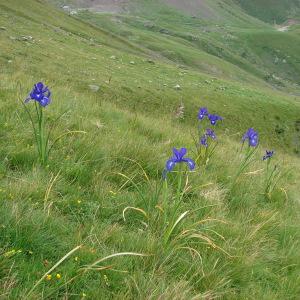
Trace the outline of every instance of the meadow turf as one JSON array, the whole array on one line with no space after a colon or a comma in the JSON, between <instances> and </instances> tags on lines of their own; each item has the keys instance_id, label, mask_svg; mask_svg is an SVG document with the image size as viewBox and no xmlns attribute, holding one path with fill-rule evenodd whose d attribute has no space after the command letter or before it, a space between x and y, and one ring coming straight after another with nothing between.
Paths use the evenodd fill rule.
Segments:
<instances>
[{"instance_id":1,"label":"meadow turf","mask_svg":"<svg viewBox=\"0 0 300 300\"><path fill-rule=\"evenodd\" d=\"M135 17L121 16L123 33L110 15L92 15L86 11L73 18L40 0L0 1L0 110L0 299L255 299L298 299L300 294L299 166L300 137L299 132L300 104L298 95L299 44L286 45L294 39L299 39L296 32L278 33L268 25L251 18L252 25L241 29L243 20L231 25L240 43L233 39L227 46L227 55L219 57L215 52L223 34L218 31L198 36L198 41L188 41L186 37L187 28L194 28L194 23L177 29L170 19L163 17L155 25L175 33L170 37L146 28ZM184 192L178 210L173 214L178 201L177 173L169 174L167 187L161 175L173 147L188 147L188 157L196 158L192 135L197 132L197 112L202 105L225 118L215 127L219 142L215 154L206 167L202 165L184 175ZM47 124L56 123L51 140L66 132L79 130L83 133L67 135L56 144L45 167L39 165L30 123L21 103L37 81L44 81L53 93L53 101L45 110ZM257 160L246 169L233 187L232 182L241 162L241 137L250 126L260 133L260 144L255 156ZM266 149L276 149L272 164L277 164L282 176L271 195L264 195L266 164L261 159ZM264 48L265 44L290 58L285 69L273 64L274 53ZM265 75L281 71L282 83L266 81ZM141 11L141 19L150 20L155 11L153 5L151 10ZM243 43L250 57L243 58L237 53ZM184 119L176 118L176 111L182 103L184 107ZM199 44L202 39L211 42L211 51ZM178 17L193 23L198 21L178 13ZM250 64L253 57L262 63ZM170 227L177 219L178 223L171 232ZM113 257L108 256L118 253L131 253ZM30 102L27 107L33 111L34 105ZM93 92L91 84L100 88ZM282 37L286 43L277 44ZM95 268L92 264L102 259ZM58 123L54 121L63 113ZM65 256L61 264L53 268Z\"/></svg>"}]
</instances>

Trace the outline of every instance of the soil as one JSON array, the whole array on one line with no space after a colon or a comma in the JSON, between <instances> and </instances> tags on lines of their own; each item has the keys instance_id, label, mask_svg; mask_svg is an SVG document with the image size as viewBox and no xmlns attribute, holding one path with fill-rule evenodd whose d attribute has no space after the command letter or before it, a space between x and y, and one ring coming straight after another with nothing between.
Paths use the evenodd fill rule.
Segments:
<instances>
[{"instance_id":1,"label":"soil","mask_svg":"<svg viewBox=\"0 0 300 300\"><path fill-rule=\"evenodd\" d=\"M207 4L207 0L191 0L187 1L179 0L164 0L165 3L176 8L181 10L191 15L195 16L200 15L205 18L210 19L214 17L215 17L215 13L211 7Z\"/></svg>"},{"instance_id":2,"label":"soil","mask_svg":"<svg viewBox=\"0 0 300 300\"><path fill-rule=\"evenodd\" d=\"M108 12L117 13L126 11L129 0L77 0L76 3L78 7L83 8L87 8L100 12Z\"/></svg>"},{"instance_id":3,"label":"soil","mask_svg":"<svg viewBox=\"0 0 300 300\"><path fill-rule=\"evenodd\" d=\"M280 25L276 25L275 27L278 31L283 32L284 32L288 31L290 27L294 25L299 24L299 21L295 19L290 19L288 20L284 23Z\"/></svg>"}]
</instances>

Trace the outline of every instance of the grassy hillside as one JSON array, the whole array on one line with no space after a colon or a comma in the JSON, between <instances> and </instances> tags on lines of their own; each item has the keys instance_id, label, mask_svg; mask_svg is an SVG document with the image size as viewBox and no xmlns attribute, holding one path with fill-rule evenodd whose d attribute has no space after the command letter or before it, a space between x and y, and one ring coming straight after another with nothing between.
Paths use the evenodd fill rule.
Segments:
<instances>
[{"instance_id":1,"label":"grassy hillside","mask_svg":"<svg viewBox=\"0 0 300 300\"><path fill-rule=\"evenodd\" d=\"M299 90L299 68L298 57L300 41L298 36L289 32L279 32L270 26L246 15L237 6L223 5L214 10L218 15L218 24L206 17L200 16L196 18L168 6L162 5L155 1L153 2L140 2L136 5L132 5L132 15L119 15L101 14L85 11L79 12L78 17L99 27L115 34L135 44L152 51L153 56L163 57L176 64L185 66L218 77L246 81L257 84L261 81L277 88L297 94Z\"/></svg>"},{"instance_id":2,"label":"grassy hillside","mask_svg":"<svg viewBox=\"0 0 300 300\"><path fill-rule=\"evenodd\" d=\"M275 90L261 78L260 69L246 61L242 67L233 51L228 51L229 60L203 49L199 42L181 36L186 29L196 27L190 18L181 19L177 30L175 21L163 18L155 22L159 29L166 28L172 32L167 38L155 28L145 28L136 18L83 14L75 19L38 0L0 1L1 80L0 85L0 214L0 298L8 299L297 299L300 292L299 261L299 153L299 98L282 91ZM166 161L172 154L172 147L188 147L188 155L196 160L197 154L192 137L197 131L197 113L200 106L207 106L210 112L219 114L225 119L215 127L219 141L214 154L205 167L200 161L194 171L186 173L178 165L165 182L161 178ZM21 103L27 96L33 84L42 79L52 91L52 103L44 109L47 124L55 123L51 140L65 133L69 133L54 146L46 167L39 164L29 119ZM241 137L250 126L260 133L260 144L254 156L255 160L235 178L242 160ZM267 162L261 161L266 149L275 149L276 153L269 166L281 172L282 176L270 194L265 194ZM261 57L262 42L256 44L247 38L244 47L253 47ZM203 39L218 41L222 33L211 31L210 36L203 35ZM251 33L250 27L237 32L241 39ZM34 102L29 102L27 107L34 113ZM289 55L298 59L296 47ZM129 252L134 254L109 257L114 254ZM186 17L178 13L177 19Z\"/></svg>"},{"instance_id":3,"label":"grassy hillside","mask_svg":"<svg viewBox=\"0 0 300 300\"><path fill-rule=\"evenodd\" d=\"M253 16L266 22L273 23L282 23L289 18L299 18L300 10L300 0L266 0L262 1L258 0L236 0L246 12Z\"/></svg>"}]
</instances>

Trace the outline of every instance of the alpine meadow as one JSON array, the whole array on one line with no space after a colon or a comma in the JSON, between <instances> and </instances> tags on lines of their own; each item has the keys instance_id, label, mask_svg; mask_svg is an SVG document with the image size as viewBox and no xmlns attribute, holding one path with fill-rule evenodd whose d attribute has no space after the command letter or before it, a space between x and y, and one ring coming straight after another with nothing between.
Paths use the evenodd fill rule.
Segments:
<instances>
[{"instance_id":1,"label":"alpine meadow","mask_svg":"<svg viewBox=\"0 0 300 300\"><path fill-rule=\"evenodd\" d=\"M253 300L300 300L300 0L0 0L0 299L177 300Z\"/></svg>"}]
</instances>

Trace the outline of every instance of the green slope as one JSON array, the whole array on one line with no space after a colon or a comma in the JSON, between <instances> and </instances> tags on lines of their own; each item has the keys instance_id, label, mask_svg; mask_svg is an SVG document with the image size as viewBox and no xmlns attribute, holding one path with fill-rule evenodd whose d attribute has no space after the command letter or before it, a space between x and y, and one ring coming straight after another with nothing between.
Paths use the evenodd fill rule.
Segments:
<instances>
[{"instance_id":1,"label":"green slope","mask_svg":"<svg viewBox=\"0 0 300 300\"><path fill-rule=\"evenodd\" d=\"M78 18L71 17L38 0L0 1L0 60L1 70L0 93L0 251L0 298L17 299L24 297L28 299L190 299L213 298L230 299L296 299L299 292L299 186L299 122L300 104L298 98L273 89L261 79L260 71L244 60L245 68L232 61L238 54L228 50L232 58L219 57L194 41L182 36L186 29L195 25L186 24L176 30L176 24L162 19L157 26L171 30L175 33L167 37L153 29L144 29L135 17L120 17L127 34L121 34L115 23L109 19L119 17L107 15L96 16L84 13L80 18L87 18L93 25ZM160 183L160 175L173 147L187 146L192 157L193 142L190 133L195 130L197 113L199 106L207 106L209 110L222 115L225 121L216 129L220 141L214 157L206 168L202 167L190 173L187 189L177 213L194 210L191 220L180 223L181 228L192 227L195 222L202 220L197 227L205 237L201 241L193 240L184 247L165 247L161 237L162 196L155 199L155 185ZM53 93L53 101L45 111L48 122L55 121L60 114L66 112L54 128L53 137L72 130L85 131L83 135L68 135L54 147L48 166L44 169L36 163L36 153L29 121L20 102L27 96L33 84L41 79L49 86ZM240 142L242 134L251 126L259 131L261 143L256 156L257 160L241 178L237 187L230 191L230 183L239 165ZM263 196L264 179L261 158L265 149L276 149L276 163L282 166L284 175L270 199ZM120 257L102 262L103 269L83 272L84 267L109 254L128 251L148 254L148 257ZM84 246L51 272L52 280L42 280L27 298L27 293L44 274L78 244ZM149 209L149 221L131 211L126 212L126 223L122 217L123 210L128 206ZM184 103L184 117L181 121L173 116L180 103ZM205 37L216 46L222 33L212 31L212 37ZM170 203L166 203L166 210L176 196L176 187L170 182ZM251 49L259 56L262 42L255 45L248 38ZM251 29L237 31L241 35L248 35ZM100 89L94 93L89 85L97 85ZM222 71L213 75L212 67ZM33 110L33 102L27 106ZM178 83L182 89L174 88Z\"/></svg>"},{"instance_id":2,"label":"green slope","mask_svg":"<svg viewBox=\"0 0 300 300\"><path fill-rule=\"evenodd\" d=\"M135 44L146 48L152 51L154 56L164 57L175 63L187 66L218 77L253 82L263 81L279 89L292 92L297 94L299 90L299 66L298 57L300 41L296 34L278 32L270 26L248 16L242 13L237 6L228 5L223 10L219 7L219 15L218 24L207 18L195 18L167 6L156 3L141 3L132 7L133 15L105 15L84 11L79 13L78 17L128 40ZM239 18L227 14L228 10Z\"/></svg>"},{"instance_id":3,"label":"green slope","mask_svg":"<svg viewBox=\"0 0 300 300\"><path fill-rule=\"evenodd\" d=\"M300 0L263 0L265 1L257 0L236 0L246 12L255 17L262 20L273 24L274 22L279 24L284 22L289 18L299 18L300 10Z\"/></svg>"}]
</instances>

